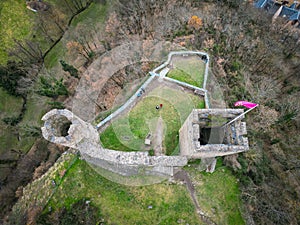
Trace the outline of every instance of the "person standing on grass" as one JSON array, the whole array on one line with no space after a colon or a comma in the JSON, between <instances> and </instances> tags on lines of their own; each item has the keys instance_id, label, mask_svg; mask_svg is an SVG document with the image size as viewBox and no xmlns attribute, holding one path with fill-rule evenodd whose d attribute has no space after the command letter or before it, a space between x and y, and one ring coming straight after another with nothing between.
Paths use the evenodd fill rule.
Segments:
<instances>
[{"instance_id":1,"label":"person standing on grass","mask_svg":"<svg viewBox=\"0 0 300 225\"><path fill-rule=\"evenodd\" d=\"M159 108L159 105L156 105L156 110L159 110L160 106Z\"/></svg>"},{"instance_id":2,"label":"person standing on grass","mask_svg":"<svg viewBox=\"0 0 300 225\"><path fill-rule=\"evenodd\" d=\"M160 104L159 108L160 106L160 110L163 106L163 104Z\"/></svg>"}]
</instances>

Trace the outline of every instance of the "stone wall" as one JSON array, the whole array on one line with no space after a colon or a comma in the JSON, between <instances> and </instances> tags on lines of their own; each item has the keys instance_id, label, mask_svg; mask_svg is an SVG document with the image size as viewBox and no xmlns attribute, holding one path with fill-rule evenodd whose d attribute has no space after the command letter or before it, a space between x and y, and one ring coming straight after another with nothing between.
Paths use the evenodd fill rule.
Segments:
<instances>
[{"instance_id":1,"label":"stone wall","mask_svg":"<svg viewBox=\"0 0 300 225\"><path fill-rule=\"evenodd\" d=\"M205 120L211 118L211 116L217 116L221 118L225 118L226 120L230 120L234 118L243 113L243 109L194 109L183 125L179 132L180 142L180 149L181 155L186 157L195 159L202 158L209 158L219 156L223 156L237 153L242 152L249 150L248 139L243 135L247 135L246 127L246 123L241 121L242 118L229 125L224 127L225 132L224 137L228 143L210 144L205 144L205 145L200 142L200 128L202 123L201 119ZM223 126L222 122L217 120L215 121L210 121L211 126Z\"/></svg>"},{"instance_id":2,"label":"stone wall","mask_svg":"<svg viewBox=\"0 0 300 225\"><path fill-rule=\"evenodd\" d=\"M150 72L151 76L144 84L143 88L150 83L155 76L159 76L161 80L172 82L190 89L196 94L204 97L207 109L194 109L188 117L179 131L180 156L149 156L147 152L127 152L105 149L101 146L97 130L103 125L121 112L135 101L137 97L137 92L121 107L114 113L98 124L96 128L84 121L67 110L52 110L46 114L41 120L45 121L42 131L44 138L52 142L77 149L81 152L82 158L93 165L124 176L145 175L150 175L173 176L174 169L185 166L190 158L212 158L225 155L234 154L248 150L248 139L244 136L247 132L245 123L240 121L243 117L226 127L224 135L227 143L208 144L201 139L200 132L204 133L201 129L206 122L213 116L218 116L226 120L234 118L241 114L244 111L240 109L209 109L210 106L208 92L206 89L207 84L209 61L209 56L203 52L185 51L187 52L171 52L168 56L167 61ZM171 58L175 55L184 56L188 56L189 54L202 56L206 56L206 62L203 88L196 87L192 85L167 77L166 76ZM85 105L91 100L83 99L81 95L81 98L74 98L80 100L80 105L84 105L89 111L92 108ZM209 122L211 127L222 126L218 120ZM208 165L210 171L214 171L215 160L206 160L214 162ZM79 106L78 111L84 114L80 116L89 116ZM61 120L67 122L60 127ZM93 85L99 89L100 83L103 85L100 81L99 85ZM65 127L69 129L65 132L60 131L64 131ZM99 67L103 66L98 61ZM130 48L125 48L131 52ZM93 94L97 93L94 89ZM219 136L217 140L222 139ZM157 73L161 70L160 74Z\"/></svg>"},{"instance_id":3,"label":"stone wall","mask_svg":"<svg viewBox=\"0 0 300 225\"><path fill-rule=\"evenodd\" d=\"M166 175L173 176L173 169L177 167L181 167L187 165L187 158L179 156L149 156L147 152L129 152L112 150L103 148L99 146L92 145L86 142L82 142L79 148L83 159L90 163L94 165L99 166L107 170L126 176L141 175L142 172L146 175Z\"/></svg>"},{"instance_id":4,"label":"stone wall","mask_svg":"<svg viewBox=\"0 0 300 225\"><path fill-rule=\"evenodd\" d=\"M94 165L124 176L145 175L152 175L173 176L174 172L174 168L181 167L187 165L187 158L183 156L149 156L147 152L133 152L117 151L103 148L100 144L99 139L99 135L96 129L90 124L85 122L76 116L71 112L67 110L56 110L56 109L49 112L41 119L45 121L44 127L42 127L42 131L44 138L52 142L77 149L79 150L83 159ZM51 126L54 124L59 124L55 120L59 120L62 117L66 117L71 123L67 136L58 137L54 135L58 133L56 129L61 129L56 126Z\"/></svg>"},{"instance_id":5,"label":"stone wall","mask_svg":"<svg viewBox=\"0 0 300 225\"><path fill-rule=\"evenodd\" d=\"M52 142L77 149L78 147L78 143L82 142L86 140L91 143L99 143L99 136L96 129L90 124L82 120L78 117L68 110L60 110L54 109L46 113L42 118L42 120L45 121L44 126L41 128L44 138ZM56 133L55 129L60 129L57 127L53 127L53 123L61 117L63 117L72 122L68 130L68 135L64 136L56 136L57 131Z\"/></svg>"},{"instance_id":6,"label":"stone wall","mask_svg":"<svg viewBox=\"0 0 300 225\"><path fill-rule=\"evenodd\" d=\"M201 145L199 140L200 132L200 120L215 115L230 119L235 117L243 112L243 110L237 109L197 109L193 110L184 123L179 132L180 150L180 156L149 156L147 152L129 152L104 149L100 144L98 131L90 124L85 122L76 116L71 112L67 110L55 110L49 112L42 118L45 122L42 132L45 139L55 143L74 148L79 150L83 159L92 164L98 166L107 170L124 176L147 175L174 176L174 169L187 165L188 159L203 158L209 158L213 157L239 153L248 150L248 139L244 136L246 133L246 124L238 120L228 127L227 136L232 142L228 144L213 144ZM59 121L66 118L71 123L66 135L57 137L59 126Z\"/></svg>"},{"instance_id":7,"label":"stone wall","mask_svg":"<svg viewBox=\"0 0 300 225\"><path fill-rule=\"evenodd\" d=\"M192 112L188 117L182 126L179 131L179 136L180 154L182 156L188 156L192 154L193 154L194 151L193 142L191 141L193 137L193 127L189 125L192 124L193 118L193 112L195 111L192 111Z\"/></svg>"}]
</instances>

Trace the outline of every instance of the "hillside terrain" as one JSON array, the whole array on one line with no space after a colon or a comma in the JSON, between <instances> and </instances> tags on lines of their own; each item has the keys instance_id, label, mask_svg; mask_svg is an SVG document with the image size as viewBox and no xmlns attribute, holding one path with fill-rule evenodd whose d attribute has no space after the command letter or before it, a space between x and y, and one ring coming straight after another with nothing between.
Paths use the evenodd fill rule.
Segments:
<instances>
[{"instance_id":1,"label":"hillside terrain","mask_svg":"<svg viewBox=\"0 0 300 225\"><path fill-rule=\"evenodd\" d=\"M106 207L107 202L121 202L118 210L124 210L128 204L145 213L145 217L132 211L128 214L134 224L144 220L152 224L177 224L189 222L195 225L198 218L194 207L182 185L170 187L165 183L157 186L133 189L114 184L97 175L83 162L74 157L64 164L71 162L69 170L61 175L58 171L54 179L62 186L57 186L51 199L41 207L31 206L25 214L7 217L16 201L22 196L23 187L40 177L52 166L65 149L51 144L42 139L39 128L41 124L40 117L51 108L67 108L71 110L76 89L82 75L98 57L125 43L143 40L152 40L176 43L188 49L208 52L211 58L211 72L217 79L217 83L222 89L225 102L230 109L237 100L253 101L261 105L247 117L247 122L250 151L231 157L219 158L216 175L195 174L195 165L184 169L190 174L192 182L196 185L195 192L210 218L217 224L237 224L243 214L245 224L297 224L300 220L300 139L299 135L300 121L300 31L287 24L285 18L278 18L272 24L272 18L266 13L254 8L251 2L235 0L214 0L198 1L194 0L144 1L134 0L130 1L122 0L109 2L97 0L54 0L44 1L51 7L46 11L33 12L26 9L25 2L18 0L9 8L10 0L0 2L1 45L0 50L1 99L0 104L0 148L1 178L0 182L1 222L9 224L23 223L40 224L61 224L59 219L64 218L65 223L82 219L88 224L96 222L107 224L120 224L128 219L125 212L115 216L111 211L113 206ZM94 117L101 120L113 108L113 99L133 81L144 77L153 64L141 64L136 67L128 66L116 72L103 88L97 100L94 104L96 109ZM85 203L94 197L83 193L96 190L85 186L90 182L94 185L100 185L100 192L90 206ZM218 180L223 187L232 191L230 196L220 195L208 202L210 194L223 191L215 187ZM165 193L165 199L150 197L148 192L154 192L159 196ZM169 216L163 217L158 212L171 209ZM181 201L186 210L179 216ZM232 201L233 209L228 210L227 200ZM73 175L86 168L86 176L79 174ZM106 188L112 188L116 193L106 193ZM88 212L83 215L75 213L84 209ZM78 193L70 192L75 189L74 185L78 186ZM151 213L147 212L149 206L154 207ZM240 212L235 215L230 214L231 210ZM69 190L70 196L65 195L64 190ZM108 194L106 198L101 197L102 193ZM231 181L227 183L223 177Z\"/></svg>"}]
</instances>

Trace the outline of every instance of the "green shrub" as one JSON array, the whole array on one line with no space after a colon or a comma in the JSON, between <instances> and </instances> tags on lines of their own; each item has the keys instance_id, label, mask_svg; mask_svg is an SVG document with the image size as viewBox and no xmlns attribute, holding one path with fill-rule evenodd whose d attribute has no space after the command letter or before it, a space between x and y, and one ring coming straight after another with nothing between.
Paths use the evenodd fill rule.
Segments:
<instances>
[{"instance_id":1,"label":"green shrub","mask_svg":"<svg viewBox=\"0 0 300 225\"><path fill-rule=\"evenodd\" d=\"M241 65L238 61L234 61L233 63L232 61L231 68L232 71L237 71L241 69Z\"/></svg>"},{"instance_id":2,"label":"green shrub","mask_svg":"<svg viewBox=\"0 0 300 225\"><path fill-rule=\"evenodd\" d=\"M76 78L79 78L78 74L78 70L73 66L68 64L63 60L61 60L59 61L62 66L63 70L67 72L72 76Z\"/></svg>"},{"instance_id":3,"label":"green shrub","mask_svg":"<svg viewBox=\"0 0 300 225\"><path fill-rule=\"evenodd\" d=\"M53 101L55 102L47 102L51 107L51 109L64 109L65 108L63 103L61 102Z\"/></svg>"},{"instance_id":4,"label":"green shrub","mask_svg":"<svg viewBox=\"0 0 300 225\"><path fill-rule=\"evenodd\" d=\"M66 87L65 87L63 83L63 79L58 80L54 78L47 79L46 77L40 77L40 86L38 91L36 92L39 94L43 96L52 97L57 97L61 95L65 95L66 96L68 95L68 91Z\"/></svg>"},{"instance_id":5,"label":"green shrub","mask_svg":"<svg viewBox=\"0 0 300 225\"><path fill-rule=\"evenodd\" d=\"M22 77L26 77L27 75L26 71L22 68L22 65L13 61L9 61L6 66L0 66L0 87L1 87L5 90L11 95L18 96L21 94L17 92L18 87L18 82Z\"/></svg>"},{"instance_id":6,"label":"green shrub","mask_svg":"<svg viewBox=\"0 0 300 225\"><path fill-rule=\"evenodd\" d=\"M18 124L20 121L20 117L14 116L10 117L6 117L1 120L8 125L14 126Z\"/></svg>"}]
</instances>

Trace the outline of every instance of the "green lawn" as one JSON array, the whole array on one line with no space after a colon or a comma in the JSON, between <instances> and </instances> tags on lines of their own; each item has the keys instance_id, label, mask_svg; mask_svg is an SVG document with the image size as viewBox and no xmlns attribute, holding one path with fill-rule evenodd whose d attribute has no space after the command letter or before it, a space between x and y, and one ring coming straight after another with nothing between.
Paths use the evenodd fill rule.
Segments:
<instances>
[{"instance_id":1,"label":"green lawn","mask_svg":"<svg viewBox=\"0 0 300 225\"><path fill-rule=\"evenodd\" d=\"M47 213L50 205L53 211L62 207L71 208L71 205L82 199L90 200L92 205L98 207L99 221L104 220L105 224L178 224L179 219L186 224L201 224L195 210L194 206L184 185L169 185L165 183L139 187L124 186L110 181L104 178L94 171L85 161L77 160L68 171L61 183L45 208L44 213ZM151 209L147 208L151 205Z\"/></svg>"},{"instance_id":2,"label":"green lawn","mask_svg":"<svg viewBox=\"0 0 300 225\"><path fill-rule=\"evenodd\" d=\"M166 76L195 86L200 87L202 88L203 84L205 68L205 64L199 57L195 56L190 56L186 58L184 57L180 57L179 59L178 55L174 60L170 61L173 67Z\"/></svg>"},{"instance_id":3,"label":"green lawn","mask_svg":"<svg viewBox=\"0 0 300 225\"><path fill-rule=\"evenodd\" d=\"M167 155L171 155L175 153L177 147L179 142L178 131L193 108L204 107L203 100L194 95L185 93L177 90L166 87L158 87L151 92L140 101L127 115L117 119L102 133L100 135L101 142L106 148L125 151L140 150L145 150L144 140L148 133L155 134L156 126L159 117L163 118L164 130L163 146L165 149ZM163 103L162 109L156 111L155 106Z\"/></svg>"},{"instance_id":4,"label":"green lawn","mask_svg":"<svg viewBox=\"0 0 300 225\"><path fill-rule=\"evenodd\" d=\"M245 223L242 217L241 212L242 202L240 198L240 193L236 177L232 175L231 171L226 167L222 165L221 159L219 157L215 172L213 173L200 172L196 169L199 164L194 164L190 167L184 168L188 171L192 178L193 183L196 184L195 188L197 196L200 206L216 224L237 225L241 225Z\"/></svg>"},{"instance_id":5,"label":"green lawn","mask_svg":"<svg viewBox=\"0 0 300 225\"><path fill-rule=\"evenodd\" d=\"M0 35L0 64L5 64L8 59L8 54L7 50L13 47L14 43L13 39L21 40L28 37L30 35L33 25L33 21L35 17L34 12L29 11L26 7L25 0L2 0L0 3L0 26L1 30Z\"/></svg>"}]
</instances>

